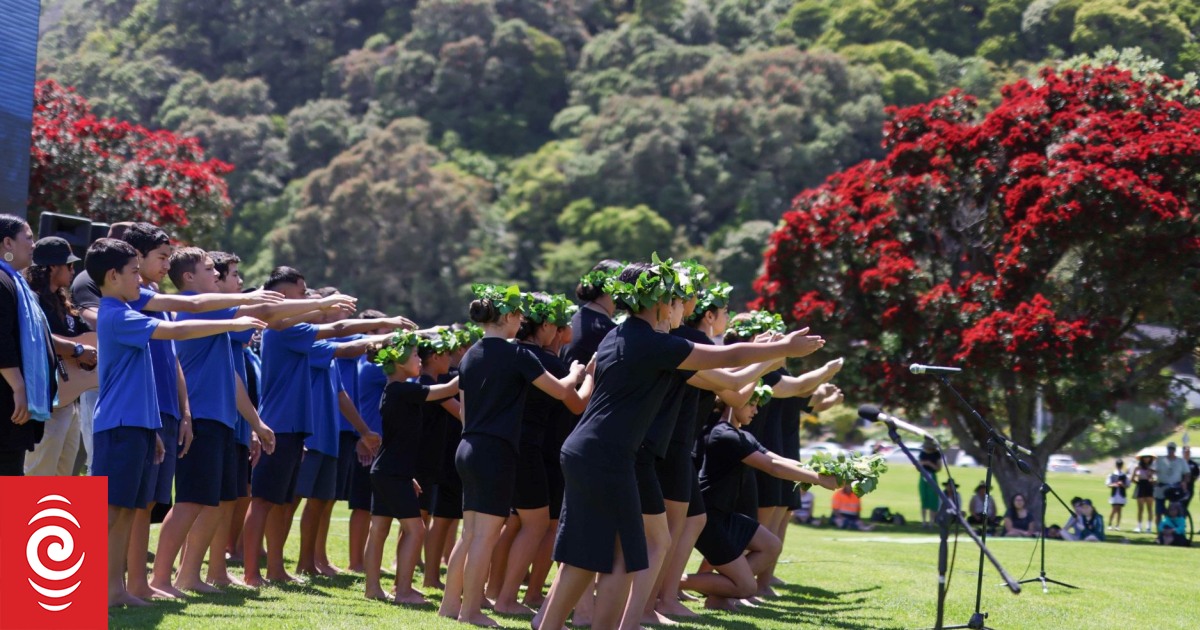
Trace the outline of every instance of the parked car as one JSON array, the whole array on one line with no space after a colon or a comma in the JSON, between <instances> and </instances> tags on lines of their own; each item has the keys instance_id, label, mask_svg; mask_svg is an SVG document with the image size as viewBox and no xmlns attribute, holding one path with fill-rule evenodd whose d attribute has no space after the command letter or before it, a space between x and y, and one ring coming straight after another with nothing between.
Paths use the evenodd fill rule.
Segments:
<instances>
[{"instance_id":1,"label":"parked car","mask_svg":"<svg viewBox=\"0 0 1200 630\"><path fill-rule=\"evenodd\" d=\"M814 453L819 451L823 452L827 452L833 455L840 454L843 450L840 445L830 442L815 442L803 445L800 451L800 461L806 461L810 459Z\"/></svg>"},{"instance_id":2,"label":"parked car","mask_svg":"<svg viewBox=\"0 0 1200 630\"><path fill-rule=\"evenodd\" d=\"M1086 474L1091 472L1090 468L1082 467L1075 461L1071 455L1065 454L1054 454L1049 457L1047 464L1047 471L1052 472L1066 472Z\"/></svg>"},{"instance_id":3,"label":"parked car","mask_svg":"<svg viewBox=\"0 0 1200 630\"><path fill-rule=\"evenodd\" d=\"M980 465L974 457L964 451L960 451L954 463L955 466L962 467L979 467Z\"/></svg>"}]
</instances>

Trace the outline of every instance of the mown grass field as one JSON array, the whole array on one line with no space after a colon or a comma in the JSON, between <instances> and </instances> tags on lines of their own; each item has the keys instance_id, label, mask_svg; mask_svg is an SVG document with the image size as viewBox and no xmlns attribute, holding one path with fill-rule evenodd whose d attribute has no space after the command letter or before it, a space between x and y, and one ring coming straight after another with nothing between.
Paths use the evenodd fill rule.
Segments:
<instances>
[{"instance_id":1,"label":"mown grass field","mask_svg":"<svg viewBox=\"0 0 1200 630\"><path fill-rule=\"evenodd\" d=\"M902 528L883 526L869 533L791 526L778 574L788 584L779 589L781 596L756 609L727 613L708 612L678 628L786 629L799 628L920 628L933 626L935 608L937 536L915 524ZM1048 595L1036 584L1029 584L1019 596L1010 594L989 564L984 571L982 609L989 614L988 625L997 629L1124 628L1184 629L1197 627L1195 575L1200 568L1200 550L1151 546L1151 536L1121 533L1104 544L1049 542L1046 551L1048 577L1082 587L1077 591L1051 585ZM225 595L194 597L186 602L158 603L148 610L116 610L109 620L112 628L362 628L461 628L459 624L437 617L434 606L407 608L364 600L361 575L347 574L334 578L318 578L303 586L273 587L257 591L230 588ZM946 623L966 623L973 610L978 553L965 534L959 538L947 604ZM915 471L895 466L882 480L880 490L864 499L864 512L883 504L919 523ZM1034 540L991 539L1000 562L1018 579L1037 577L1039 564ZM1075 495L1091 498L1108 515L1102 470L1090 475L1052 474L1049 481L1066 500ZM330 536L330 552L336 562L345 565L347 512L338 510ZM984 476L981 469L950 469L963 488L972 488ZM526 619L500 616L504 628L529 628ZM1061 507L1052 507L1047 519L1050 523L1066 521ZM817 495L818 514L827 512L829 494ZM292 532L288 557L294 562L297 530Z\"/></svg>"}]
</instances>

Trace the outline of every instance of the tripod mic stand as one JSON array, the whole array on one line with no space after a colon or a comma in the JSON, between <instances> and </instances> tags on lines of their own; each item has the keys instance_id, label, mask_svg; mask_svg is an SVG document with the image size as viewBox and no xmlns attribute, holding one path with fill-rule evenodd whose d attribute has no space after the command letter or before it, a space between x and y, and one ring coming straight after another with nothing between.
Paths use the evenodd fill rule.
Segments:
<instances>
[{"instance_id":1,"label":"tripod mic stand","mask_svg":"<svg viewBox=\"0 0 1200 630\"><path fill-rule=\"evenodd\" d=\"M1047 577L1045 562L1046 522L1045 517L1047 506L1047 494L1052 494L1067 510L1073 518L1077 518L1076 514L1071 510L1057 493L1043 479L1039 489L1042 496L1042 501L1040 517L1040 522L1042 529L1038 543L1040 547L1040 570L1038 578L1031 578L1018 582L1022 584L1040 582L1044 594L1048 594L1048 584L1054 584L1077 590L1081 587L1052 579Z\"/></svg>"}]
</instances>

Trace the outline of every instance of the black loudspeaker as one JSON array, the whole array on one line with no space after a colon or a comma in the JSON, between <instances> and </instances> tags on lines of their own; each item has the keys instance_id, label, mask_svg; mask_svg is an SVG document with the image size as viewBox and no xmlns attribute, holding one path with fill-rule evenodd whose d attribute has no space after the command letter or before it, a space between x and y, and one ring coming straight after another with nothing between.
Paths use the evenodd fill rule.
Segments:
<instances>
[{"instance_id":1,"label":"black loudspeaker","mask_svg":"<svg viewBox=\"0 0 1200 630\"><path fill-rule=\"evenodd\" d=\"M110 224L106 223L92 222L88 242L89 245L99 239L107 237L110 228Z\"/></svg>"},{"instance_id":2,"label":"black loudspeaker","mask_svg":"<svg viewBox=\"0 0 1200 630\"><path fill-rule=\"evenodd\" d=\"M89 245L93 241L94 225L90 220L73 216L47 212L40 214L38 234L38 239L50 236L57 236L66 240L71 246L73 253L80 258L84 258ZM107 234L107 227L105 227L103 234Z\"/></svg>"}]
</instances>

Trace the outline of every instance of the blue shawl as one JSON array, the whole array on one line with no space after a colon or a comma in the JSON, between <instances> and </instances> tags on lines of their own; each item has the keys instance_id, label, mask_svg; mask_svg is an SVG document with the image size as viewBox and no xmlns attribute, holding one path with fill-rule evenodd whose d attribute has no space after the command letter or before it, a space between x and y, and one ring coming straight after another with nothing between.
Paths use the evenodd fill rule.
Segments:
<instances>
[{"instance_id":1,"label":"blue shawl","mask_svg":"<svg viewBox=\"0 0 1200 630\"><path fill-rule=\"evenodd\" d=\"M55 401L51 396L52 388L48 353L49 341L48 324L37 297L27 283L23 276L4 261L0 260L0 269L13 278L17 289L17 311L22 359L22 373L25 384L25 393L31 419L44 422L50 417Z\"/></svg>"}]
</instances>

